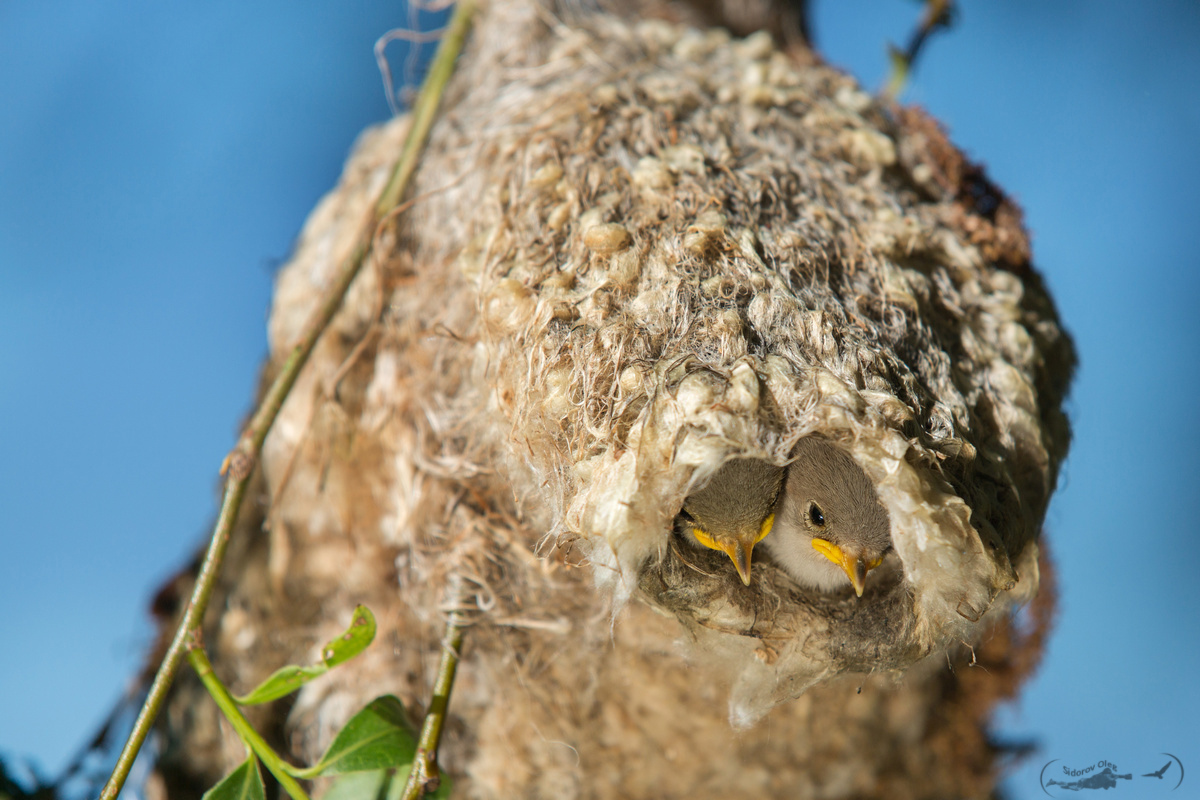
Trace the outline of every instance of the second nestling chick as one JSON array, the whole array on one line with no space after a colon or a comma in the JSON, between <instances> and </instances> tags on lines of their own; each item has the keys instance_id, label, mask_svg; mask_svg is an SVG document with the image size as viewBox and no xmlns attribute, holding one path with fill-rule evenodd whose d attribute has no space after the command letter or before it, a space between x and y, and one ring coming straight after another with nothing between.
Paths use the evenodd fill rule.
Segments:
<instances>
[{"instance_id":1,"label":"second nestling chick","mask_svg":"<svg viewBox=\"0 0 1200 800\"><path fill-rule=\"evenodd\" d=\"M860 598L863 593L868 572L878 566L891 548L890 522L888 512L880 502L872 483L859 464L845 451L832 442L810 435L798 443L776 508L772 535L764 544L772 558L799 583L823 591L837 590L848 579Z\"/></svg>"},{"instance_id":2,"label":"second nestling chick","mask_svg":"<svg viewBox=\"0 0 1200 800\"><path fill-rule=\"evenodd\" d=\"M738 458L726 462L713 476L706 485L686 498L678 522L682 535L692 543L727 553L744 584L750 585L751 554L754 546L771 532L774 518L773 512L783 480L784 469L759 459Z\"/></svg>"}]
</instances>

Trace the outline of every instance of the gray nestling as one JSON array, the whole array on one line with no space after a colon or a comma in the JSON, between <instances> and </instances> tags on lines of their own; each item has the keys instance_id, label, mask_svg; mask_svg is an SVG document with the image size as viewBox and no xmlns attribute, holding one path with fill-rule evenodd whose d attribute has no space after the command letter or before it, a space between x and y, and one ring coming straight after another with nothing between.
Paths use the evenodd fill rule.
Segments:
<instances>
[{"instance_id":1,"label":"gray nestling","mask_svg":"<svg viewBox=\"0 0 1200 800\"><path fill-rule=\"evenodd\" d=\"M782 492L777 504L772 534L764 544L772 558L799 583L823 591L837 590L847 578L860 598L863 593L868 573L880 564L891 546L889 513L880 502L874 486L859 464L844 450L825 439L810 435L798 442L793 461L787 469Z\"/></svg>"},{"instance_id":2,"label":"gray nestling","mask_svg":"<svg viewBox=\"0 0 1200 800\"><path fill-rule=\"evenodd\" d=\"M678 525L685 538L695 544L726 553L733 562L743 584L750 585L751 556L754 546L771 532L774 518L773 512L784 476L784 469L759 459L739 458L726 462L703 487L687 497L678 519Z\"/></svg>"}]
</instances>

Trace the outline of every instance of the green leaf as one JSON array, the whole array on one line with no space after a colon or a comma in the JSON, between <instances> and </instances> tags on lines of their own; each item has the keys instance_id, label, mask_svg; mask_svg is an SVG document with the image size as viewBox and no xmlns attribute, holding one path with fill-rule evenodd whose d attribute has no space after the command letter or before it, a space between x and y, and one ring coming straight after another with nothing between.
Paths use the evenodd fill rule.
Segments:
<instances>
[{"instance_id":1,"label":"green leaf","mask_svg":"<svg viewBox=\"0 0 1200 800\"><path fill-rule=\"evenodd\" d=\"M335 776L322 796L322 800L400 800L407 782L412 764L401 767L351 773ZM437 792L423 796L429 800L443 800L450 797L452 781L444 772Z\"/></svg>"},{"instance_id":2,"label":"green leaf","mask_svg":"<svg viewBox=\"0 0 1200 800\"><path fill-rule=\"evenodd\" d=\"M240 705L262 704L285 696L297 690L305 683L327 672L329 668L322 664L305 667L289 665L279 669L248 694L243 696L235 696L234 700Z\"/></svg>"},{"instance_id":3,"label":"green leaf","mask_svg":"<svg viewBox=\"0 0 1200 800\"><path fill-rule=\"evenodd\" d=\"M412 765L402 767L345 774L336 777L322 796L322 800L400 800ZM426 800L443 800L450 796L451 779L443 773L439 789L434 793L425 795Z\"/></svg>"},{"instance_id":4,"label":"green leaf","mask_svg":"<svg viewBox=\"0 0 1200 800\"><path fill-rule=\"evenodd\" d=\"M326 792L322 796L322 800L383 800L383 793L385 789L385 783L390 777L387 770L375 770L373 771L352 773L340 776L333 780Z\"/></svg>"},{"instance_id":5,"label":"green leaf","mask_svg":"<svg viewBox=\"0 0 1200 800\"><path fill-rule=\"evenodd\" d=\"M357 605L350 626L337 638L328 642L322 650L322 658L327 668L332 668L356 656L370 645L376 634L376 622L371 612L366 606Z\"/></svg>"},{"instance_id":6,"label":"green leaf","mask_svg":"<svg viewBox=\"0 0 1200 800\"><path fill-rule=\"evenodd\" d=\"M416 736L408 720L404 707L395 696L386 695L377 698L352 717L338 734L318 764L295 773L298 777L309 778L319 775L331 775L393 767L408 767L416 753Z\"/></svg>"},{"instance_id":7,"label":"green leaf","mask_svg":"<svg viewBox=\"0 0 1200 800\"><path fill-rule=\"evenodd\" d=\"M362 652L372 641L376 632L376 622L368 607L358 605L355 610L350 626L340 635L322 648L322 659L320 663L305 667L290 665L280 668L249 693L233 699L240 705L262 704L285 696L299 689L302 685Z\"/></svg>"},{"instance_id":8,"label":"green leaf","mask_svg":"<svg viewBox=\"0 0 1200 800\"><path fill-rule=\"evenodd\" d=\"M203 794L202 800L265 800L264 786L259 772L257 759L251 755L246 761L212 788Z\"/></svg>"}]
</instances>

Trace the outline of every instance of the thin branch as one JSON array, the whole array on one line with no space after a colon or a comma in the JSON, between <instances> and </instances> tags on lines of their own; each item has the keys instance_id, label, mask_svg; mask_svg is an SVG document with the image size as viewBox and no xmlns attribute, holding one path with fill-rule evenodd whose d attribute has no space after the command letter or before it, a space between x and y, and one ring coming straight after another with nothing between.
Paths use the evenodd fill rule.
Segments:
<instances>
[{"instance_id":1,"label":"thin branch","mask_svg":"<svg viewBox=\"0 0 1200 800\"><path fill-rule=\"evenodd\" d=\"M462 0L457 6L414 109L410 129L395 168L359 238L359 242L283 364L235 448L226 458L221 471L227 478L220 510L192 595L114 769L100 796L100 800L116 800L135 760L163 704L180 665L190 631L200 629L236 520L264 441L300 371L336 311L370 251L378 222L396 206L408 185L431 128L441 98L467 34L475 8L475 0Z\"/></svg>"},{"instance_id":2,"label":"thin branch","mask_svg":"<svg viewBox=\"0 0 1200 800\"><path fill-rule=\"evenodd\" d=\"M188 631L199 626L211 595L217 573L228 543L229 537L248 484L249 468L244 477L231 476L227 481L217 522L191 597L186 607L171 644L153 681L129 736L121 752L113 772L100 795L101 800L113 800L117 797L162 705L181 662Z\"/></svg>"},{"instance_id":3,"label":"thin branch","mask_svg":"<svg viewBox=\"0 0 1200 800\"><path fill-rule=\"evenodd\" d=\"M294 770L281 759L244 716L236 702L214 673L212 665L202 647L189 637L187 658L203 684L244 743L272 774L293 800L309 800L307 793L290 773Z\"/></svg>"},{"instance_id":4,"label":"thin branch","mask_svg":"<svg viewBox=\"0 0 1200 800\"><path fill-rule=\"evenodd\" d=\"M400 800L420 800L426 794L437 790L441 782L441 775L437 760L439 744L462 647L464 619L458 609L461 605L461 580L454 574L450 581L451 609L448 614L445 633L442 643L442 653L432 699L424 719L413 764Z\"/></svg>"},{"instance_id":5,"label":"thin branch","mask_svg":"<svg viewBox=\"0 0 1200 800\"><path fill-rule=\"evenodd\" d=\"M882 93L885 99L894 101L903 90L928 39L937 31L948 28L952 25L956 11L955 0L924 0L925 10L920 23L911 36L907 47L903 50L890 46L890 56L892 71L888 83Z\"/></svg>"},{"instance_id":6,"label":"thin branch","mask_svg":"<svg viewBox=\"0 0 1200 800\"><path fill-rule=\"evenodd\" d=\"M464 44L476 6L476 0L460 0L456 6L428 73L420 95L413 107L413 120L408 139L417 139L423 145L431 127L446 84L451 76L458 55ZM376 218L380 219L399 203L401 194L407 186L412 173L415 169L421 147L406 147L402 153L392 180L384 190L377 205Z\"/></svg>"}]
</instances>

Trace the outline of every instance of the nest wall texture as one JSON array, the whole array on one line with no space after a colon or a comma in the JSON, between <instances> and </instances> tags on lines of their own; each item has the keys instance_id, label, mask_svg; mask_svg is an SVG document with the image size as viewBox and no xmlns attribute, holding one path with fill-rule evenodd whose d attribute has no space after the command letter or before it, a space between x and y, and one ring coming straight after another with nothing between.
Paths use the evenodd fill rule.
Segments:
<instances>
[{"instance_id":1,"label":"nest wall texture","mask_svg":"<svg viewBox=\"0 0 1200 800\"><path fill-rule=\"evenodd\" d=\"M466 797L984 796L995 781L995 749L986 736L986 713L1035 663L1048 606L1023 630L1009 612L1038 593L1041 524L1069 438L1062 406L1074 354L1031 262L1019 212L918 110L886 108L804 50L780 51L765 32L736 40L723 31L517 3L486 5L418 174L415 207L382 232L376 258L356 282L269 438L263 460L265 530L244 551L211 638L218 669L239 689L314 648L343 626L354 603L367 602L381 622L381 640L337 678L309 685L288 713L265 711L263 721L300 753L316 754L351 713L375 695L393 691L418 711L427 697L448 602L471 620L443 760ZM803 589L764 557L744 587L724 557L679 548L671 526L685 496L735 455L786 463L798 438L815 433L838 441L868 473L891 517L895 555L862 600ZM408 125L401 119L364 134L338 188L316 210L278 284L270 328L273 354L283 356L356 236ZM236 745L177 700L184 772L238 760ZM966 644L988 671L953 668Z\"/></svg>"}]
</instances>

